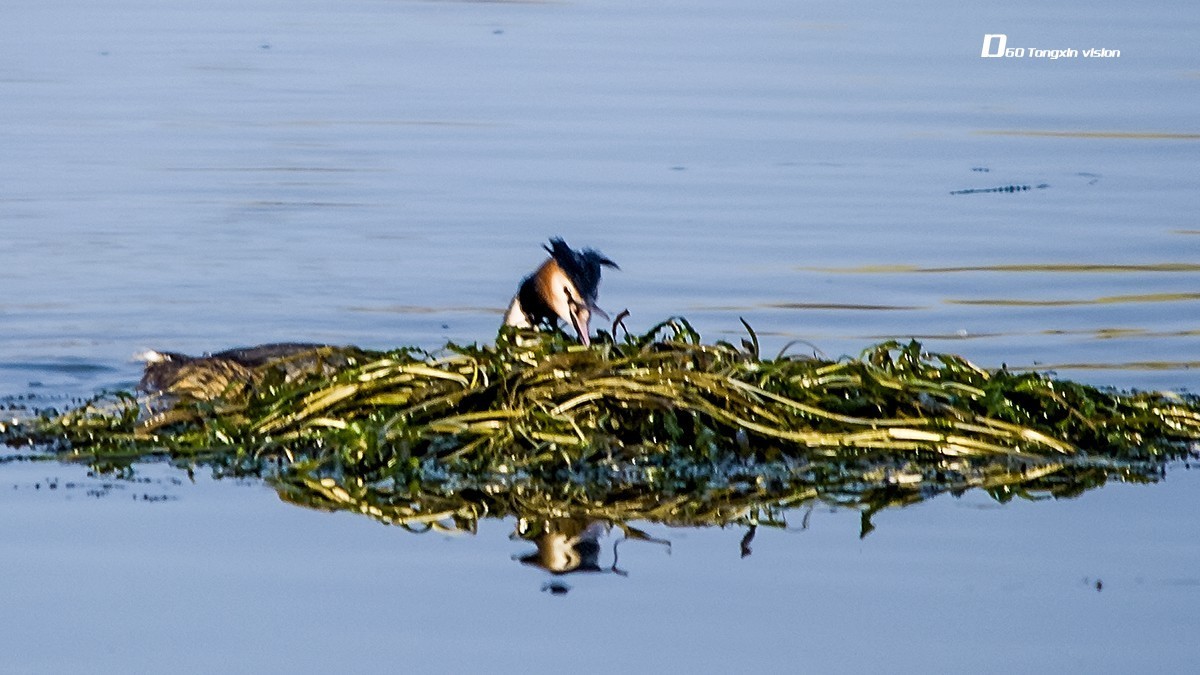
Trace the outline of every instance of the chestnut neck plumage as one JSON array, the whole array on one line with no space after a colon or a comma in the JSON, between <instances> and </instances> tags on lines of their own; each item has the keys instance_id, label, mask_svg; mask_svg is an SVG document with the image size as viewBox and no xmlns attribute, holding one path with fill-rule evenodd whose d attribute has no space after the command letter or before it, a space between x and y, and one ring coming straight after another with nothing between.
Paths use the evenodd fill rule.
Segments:
<instances>
[{"instance_id":1,"label":"chestnut neck plumage","mask_svg":"<svg viewBox=\"0 0 1200 675\"><path fill-rule=\"evenodd\" d=\"M590 344L590 321L593 314L608 316L597 305L599 285L603 265L619 269L616 263L593 249L573 250L560 238L554 238L546 248L550 256L535 272L523 279L506 313L504 325L523 327L533 327L541 325L555 325L560 320L570 325L584 345Z\"/></svg>"}]
</instances>

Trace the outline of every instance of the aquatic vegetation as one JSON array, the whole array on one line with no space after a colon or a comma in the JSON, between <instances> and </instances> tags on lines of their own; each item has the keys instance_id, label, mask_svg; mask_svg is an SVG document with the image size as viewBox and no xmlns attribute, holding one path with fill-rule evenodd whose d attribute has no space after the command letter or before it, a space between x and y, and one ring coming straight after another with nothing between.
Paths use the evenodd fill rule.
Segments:
<instances>
[{"instance_id":1,"label":"aquatic vegetation","mask_svg":"<svg viewBox=\"0 0 1200 675\"><path fill-rule=\"evenodd\" d=\"M957 356L926 353L918 343L879 343L856 357L832 360L787 354L764 358L753 330L741 344L705 344L685 320L672 318L642 335L615 339L607 332L585 347L559 334L503 329L495 345L449 345L437 354L414 349L374 352L321 347L264 363L247 371L183 382L165 394L147 399L123 391L59 414L50 412L4 431L7 439L38 443L64 458L113 467L160 456L185 465L208 464L221 473L265 476L288 501L324 509L346 509L405 526L468 529L483 515L569 516L617 522L647 520L684 525L771 522L786 508L815 501L861 508L867 532L870 512L945 492L981 487L997 498L1071 495L1111 480L1156 480L1168 461L1193 451L1200 436L1200 400L1168 393L1108 391L1036 373L982 369Z\"/></svg>"}]
</instances>

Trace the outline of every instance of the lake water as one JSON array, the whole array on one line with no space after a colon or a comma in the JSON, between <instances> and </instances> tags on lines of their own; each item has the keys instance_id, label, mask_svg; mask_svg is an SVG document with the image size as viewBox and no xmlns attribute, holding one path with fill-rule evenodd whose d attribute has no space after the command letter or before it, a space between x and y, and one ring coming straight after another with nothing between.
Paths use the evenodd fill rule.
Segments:
<instances>
[{"instance_id":1,"label":"lake water","mask_svg":"<svg viewBox=\"0 0 1200 675\"><path fill-rule=\"evenodd\" d=\"M911 3L532 2L8 0L0 25L0 391L52 403L137 382L134 354L148 348L196 353L261 342L299 340L386 347L490 340L519 279L542 260L541 242L553 235L602 250L623 267L606 277L600 303L612 313L628 307L633 330L684 314L709 340L737 337L744 317L774 350L797 338L829 355L852 354L881 339L914 337L984 365L1053 369L1064 377L1123 388L1195 390L1200 359L1200 67L1195 58L1200 16L1191 2ZM321 513L284 504L264 484L188 477L166 466L142 466L134 482L87 475L84 467L13 460L0 464L0 669L6 672L422 670L587 671L1189 671L1199 658L1200 479L1180 464L1159 485L1111 485L1073 500L997 504L975 492L881 513L863 540L855 510L795 512L786 530L760 528L747 558L739 555L743 530L642 527L656 539L621 543L618 572L570 576L566 596L542 590L553 578L516 559L530 551L510 520L484 520L475 536L417 535L354 515ZM983 34L1006 33L1009 47L1120 49L1120 58L980 58ZM619 534L600 541L606 567Z\"/></svg>"}]
</instances>

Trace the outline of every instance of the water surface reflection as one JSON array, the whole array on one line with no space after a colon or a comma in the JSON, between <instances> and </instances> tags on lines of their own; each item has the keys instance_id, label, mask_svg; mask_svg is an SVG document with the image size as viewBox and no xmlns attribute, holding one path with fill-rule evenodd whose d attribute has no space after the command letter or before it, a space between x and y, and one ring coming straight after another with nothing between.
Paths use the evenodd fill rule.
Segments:
<instances>
[{"instance_id":1,"label":"water surface reflection","mask_svg":"<svg viewBox=\"0 0 1200 675\"><path fill-rule=\"evenodd\" d=\"M1169 466L1181 467L1179 459L1160 459L1045 462L903 461L892 458L876 461L842 462L836 467L760 466L722 484L713 477L667 488L651 483L567 484L508 479L460 489L436 483L422 485L364 484L361 480L314 476L288 469L266 480L285 502L319 511L356 513L415 534L438 533L476 534L487 519L514 523L511 538L531 543L535 548L513 555L513 560L554 576L543 589L558 594L571 589L562 576L600 573L626 577L631 572L620 564L620 546L626 542L660 547L671 553L671 534L650 534L648 529L731 528L743 532L739 541L731 544L743 559L753 554L751 545L760 529L806 529L814 508L858 511L860 539L876 531L875 517L884 511L912 506L943 494L958 497L972 491L984 492L996 503L1074 498L1110 483L1154 483L1166 477ZM1200 447L1172 456L1200 460Z\"/></svg>"}]
</instances>

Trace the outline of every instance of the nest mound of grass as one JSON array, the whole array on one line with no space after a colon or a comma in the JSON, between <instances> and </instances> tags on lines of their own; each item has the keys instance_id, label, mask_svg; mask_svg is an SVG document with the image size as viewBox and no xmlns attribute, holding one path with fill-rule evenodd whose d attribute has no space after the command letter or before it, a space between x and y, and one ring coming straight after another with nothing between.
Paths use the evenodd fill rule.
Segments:
<instances>
[{"instance_id":1,"label":"nest mound of grass","mask_svg":"<svg viewBox=\"0 0 1200 675\"><path fill-rule=\"evenodd\" d=\"M128 393L108 394L66 413L49 413L6 430L6 437L51 447L60 456L112 467L163 456L184 464L205 463L234 474L268 474L285 498L319 508L357 510L391 522L430 517L414 494L441 505L449 498L468 512L506 510L500 504L541 500L549 513L577 507L601 515L621 504L636 505L630 515L658 513L666 501L684 496L671 513L735 513L812 498L862 506L901 503L944 491L983 487L999 497L1028 488L1068 495L1109 479L1154 480L1168 461L1194 451L1200 435L1200 400L1176 394L1104 390L1035 373L982 369L957 356L926 353L919 343L879 343L856 357L830 360L787 355L763 357L752 329L742 344L705 344L685 320L671 319L642 335L616 340L605 334L585 348L560 335L503 329L495 345L448 346L436 354L410 348L384 352L318 347L257 364L242 373L204 373L151 400Z\"/></svg>"}]
</instances>

